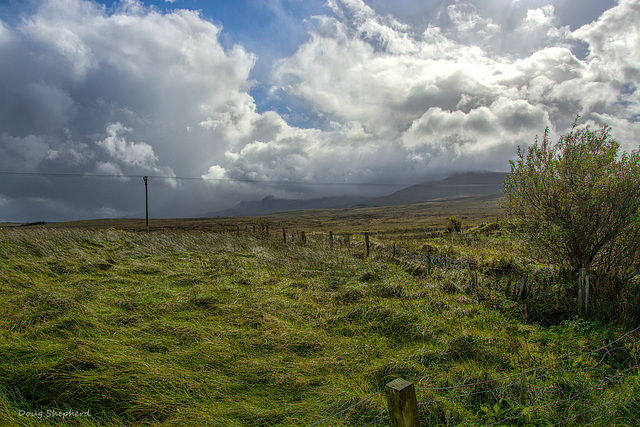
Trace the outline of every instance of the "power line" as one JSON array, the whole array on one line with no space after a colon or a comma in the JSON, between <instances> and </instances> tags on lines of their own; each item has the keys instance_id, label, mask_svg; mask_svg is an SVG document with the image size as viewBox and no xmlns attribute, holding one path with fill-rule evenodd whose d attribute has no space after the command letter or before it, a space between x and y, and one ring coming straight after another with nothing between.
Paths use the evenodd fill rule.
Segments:
<instances>
[{"instance_id":1,"label":"power line","mask_svg":"<svg viewBox=\"0 0 640 427\"><path fill-rule=\"evenodd\" d=\"M210 178L196 177L174 176L150 175L109 174L70 173L25 172L0 171L0 175L27 176L49 176L53 177L90 178L96 177L101 178L123 178L140 179L146 177L150 179L187 180L209 182L213 181L218 182L260 183L290 185L339 185L362 186L405 186L414 184L400 183L360 183L356 182L316 181L277 180L269 180L233 178Z\"/></svg>"}]
</instances>

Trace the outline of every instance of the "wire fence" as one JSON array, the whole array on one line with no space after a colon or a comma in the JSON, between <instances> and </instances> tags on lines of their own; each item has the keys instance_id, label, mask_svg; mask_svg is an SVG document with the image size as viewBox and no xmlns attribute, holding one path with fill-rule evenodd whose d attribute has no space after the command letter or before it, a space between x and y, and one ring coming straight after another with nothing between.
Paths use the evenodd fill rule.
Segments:
<instances>
[{"instance_id":1,"label":"wire fence","mask_svg":"<svg viewBox=\"0 0 640 427\"><path fill-rule=\"evenodd\" d=\"M350 406L325 418L319 421L308 426L309 427L313 427L324 423L325 422L337 417L362 404L366 402L383 393L383 390L373 394Z\"/></svg>"},{"instance_id":2,"label":"wire fence","mask_svg":"<svg viewBox=\"0 0 640 427\"><path fill-rule=\"evenodd\" d=\"M457 425L460 420L455 418L455 401L464 400L460 412L469 411L471 397L490 395L491 399L485 399L476 412L480 414L474 425L489 427L503 425L510 422L530 422L536 415L540 414L535 425L558 426L566 425L572 422L578 422L584 426L590 426L598 421L615 416L618 408L612 408L613 404L622 397L636 391L640 381L640 363L638 363L638 347L640 339L622 344L624 339L640 332L640 327L636 327L607 344L590 351L558 361L498 378L457 385L415 388L417 393L424 394L444 394L446 395L419 402L418 406L426 409L420 413L433 413L427 408L434 408L446 401L451 404L439 410L441 416L434 416L429 425ZM558 394L558 385L572 379L580 380L588 385L554 399L542 398L545 393L550 396ZM314 427L336 418L381 395L385 391L379 391L346 408L308 426ZM505 391L518 387L514 394L520 396L519 408L510 407L508 413L504 413L502 406L505 400ZM374 420L359 427L376 426L384 426L389 416L377 416ZM561 413L551 414L562 419L544 421L544 409L553 411L559 408ZM581 397L589 396L588 402L598 402L596 404L580 406ZM620 360L613 360L617 350L625 353ZM598 380L583 374L597 374ZM636 379L630 384L623 383L629 379ZM495 402L493 408L488 405L489 401ZM543 379L552 379L551 383L545 383Z\"/></svg>"}]
</instances>

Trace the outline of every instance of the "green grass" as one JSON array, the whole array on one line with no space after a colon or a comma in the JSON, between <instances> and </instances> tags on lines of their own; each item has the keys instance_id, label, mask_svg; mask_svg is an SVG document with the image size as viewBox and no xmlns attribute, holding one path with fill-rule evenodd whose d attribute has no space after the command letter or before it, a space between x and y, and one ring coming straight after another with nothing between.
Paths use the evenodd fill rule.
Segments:
<instances>
[{"instance_id":1,"label":"green grass","mask_svg":"<svg viewBox=\"0 0 640 427\"><path fill-rule=\"evenodd\" d=\"M290 211L264 215L261 220L270 226L270 231L273 235L280 233L283 224L289 232L301 231L346 232L383 231L395 230L402 231L429 228L444 228L452 214L461 219L464 227L473 226L492 221L503 214L503 210L499 208L495 197L473 196L460 196L455 198L434 200L412 204L376 207L357 206L339 209L321 209L298 211ZM257 217L222 217L169 219L152 217L149 222L150 229L156 231L189 230L244 231L247 227L250 231L256 223ZM69 228L100 229L108 227L134 231L145 230L145 219L94 219L45 224L46 228ZM20 224L6 224L9 229Z\"/></svg>"},{"instance_id":2,"label":"green grass","mask_svg":"<svg viewBox=\"0 0 640 427\"><path fill-rule=\"evenodd\" d=\"M422 422L437 425L482 425L528 411L532 412L502 425L540 425L568 420L564 425L577 426L605 413L594 425L635 425L640 413L637 366L616 378L611 376L637 364L637 334L627 337L615 351L593 354L511 379L491 381L557 362L600 347L626 332L623 325L571 318L570 312L550 326L532 319L537 294L544 294L545 276L541 274L528 301L515 301L504 296L505 277L491 273L489 266L532 268L513 255L518 242L505 236L487 234L425 237L425 233L386 233L372 236L376 249L369 258L363 257L362 236L352 236L350 248L336 243L331 251L325 236L310 234L307 246L243 233L225 234L202 231L168 231L145 233L108 229L102 230L26 227L0 231L0 425L135 426L152 425L235 426L307 426L382 390L386 383L400 376L417 384L419 402L437 401L420 407ZM321 425L332 426L387 425L385 397L380 395ZM428 272L416 267L423 254L430 251L457 260L475 258L482 279L474 283L466 270L438 268ZM47 410L83 412L90 416L47 417ZM388 258L390 242L397 242L398 260ZM461 389L426 390L474 383L481 383ZM579 414L611 400L593 413Z\"/></svg>"}]
</instances>

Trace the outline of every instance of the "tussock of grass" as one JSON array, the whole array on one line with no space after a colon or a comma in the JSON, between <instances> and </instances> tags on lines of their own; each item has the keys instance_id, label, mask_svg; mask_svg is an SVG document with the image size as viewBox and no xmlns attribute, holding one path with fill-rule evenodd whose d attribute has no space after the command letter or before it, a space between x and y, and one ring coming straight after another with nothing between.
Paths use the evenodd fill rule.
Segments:
<instances>
[{"instance_id":1,"label":"tussock of grass","mask_svg":"<svg viewBox=\"0 0 640 427\"><path fill-rule=\"evenodd\" d=\"M423 422L444 425L470 425L499 419L536 402L549 407L530 416L532 425L559 421L626 389L625 397L609 406L618 410L595 426L637 419L640 409L637 380L631 378L589 391L601 372L587 369L594 360L585 358L577 375L561 373L501 388L502 383L487 382L595 348L617 336L621 329L595 322L568 320L548 328L526 322L527 310L504 293L510 276L480 273L482 281L475 283L467 271L437 267L413 275L411 250L456 259L474 257L479 266L499 266L515 270L525 268L520 261L506 255L514 243L505 243L502 236L474 238L435 236L425 245L424 234L375 236L378 249L367 259L356 245L328 250L328 245L288 244L251 235L177 231L138 233L114 230L14 229L0 235L0 425L128 425L291 426L308 425L380 391L384 385L398 376L415 382L418 388L448 387L475 382L470 396L449 399L456 391L420 391L419 401L439 401L420 407ZM380 395L330 421L333 426L353 426L371 423L386 416L385 399ZM638 351L627 347L610 355L611 373L635 362ZM41 418L19 415L49 410L89 411L91 417ZM389 240L398 241L398 252L406 254L408 265L381 255ZM586 404L551 404L575 393L583 393ZM578 417L566 425L579 425L585 418ZM531 282L542 283L546 276L542 273Z\"/></svg>"}]
</instances>

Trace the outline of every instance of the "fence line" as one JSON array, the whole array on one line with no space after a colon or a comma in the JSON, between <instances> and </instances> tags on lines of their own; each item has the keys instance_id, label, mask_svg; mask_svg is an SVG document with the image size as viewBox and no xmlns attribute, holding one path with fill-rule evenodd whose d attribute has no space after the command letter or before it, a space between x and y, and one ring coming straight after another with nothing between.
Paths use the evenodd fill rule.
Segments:
<instances>
[{"instance_id":1,"label":"fence line","mask_svg":"<svg viewBox=\"0 0 640 427\"><path fill-rule=\"evenodd\" d=\"M459 389L494 383L529 374L565 363L572 362L585 356L594 354L608 349L596 364L597 365L577 369L555 370L533 378L540 379L550 375L594 370L601 366L608 355L613 351L640 344L640 339L623 346L611 347L633 333L640 331L640 325L622 335L609 343L598 348L560 361L537 367L518 373L495 379L460 385L443 387L416 388L416 391L443 391ZM577 399L586 393L595 389L601 388L619 378L624 378L627 373L640 367L639 363L627 368L601 380L587 389L563 399L532 408L527 408L519 413L490 424L485 424L485 427L496 426L507 421L513 420L559 403L567 403ZM483 394L502 390L533 380L526 378L518 382L507 384L487 390L476 391L418 403L421 406L468 396ZM548 426L549 427L558 426L598 409L605 407L620 397L624 393L624 389L605 402L559 422ZM340 415L358 406L383 393L384 389L346 408L308 426L313 427L321 424ZM390 417L385 416L363 426L368 427L384 421ZM616 411L612 411L598 416L590 421L588 425Z\"/></svg>"},{"instance_id":2,"label":"fence line","mask_svg":"<svg viewBox=\"0 0 640 427\"><path fill-rule=\"evenodd\" d=\"M530 409L527 413L531 413L536 411L562 402L567 403L580 397L581 396L597 387L610 383L615 378L621 376L626 372L639 367L640 365L636 364L636 365L619 372L612 377L606 380L603 380L581 392L569 397L568 398ZM560 425L579 417L601 407L605 406L613 401L623 393L622 391L605 403L582 412L569 418L563 420L557 423L548 425L547 427L551 427ZM524 415L525 415L524 411L519 414L505 418L499 421L484 426L489 427L495 426L507 421L517 419Z\"/></svg>"},{"instance_id":3,"label":"fence line","mask_svg":"<svg viewBox=\"0 0 640 427\"><path fill-rule=\"evenodd\" d=\"M579 355L556 362L538 367L527 370L520 373L514 374L499 378L490 380L467 384L455 386L428 388L417 388L416 391L441 391L481 385L504 380L532 373L537 371L568 362L571 362L582 357L601 351L630 335L640 330L640 325L634 329L624 334L612 342L592 351L586 352ZM598 363L597 366L601 365L604 359L611 351L624 348L625 347L616 347L609 350ZM640 343L640 339L630 344L635 345ZM545 374L545 376L554 373L553 371L552 373ZM558 373L563 373L563 371L558 371Z\"/></svg>"},{"instance_id":4,"label":"fence line","mask_svg":"<svg viewBox=\"0 0 640 427\"><path fill-rule=\"evenodd\" d=\"M490 424L485 424L486 427L498 425L507 421L518 419L523 416L560 403L567 403L575 400L586 393L595 389L599 389L619 378L623 378L628 372L638 368L640 364L635 364L604 379L579 393L572 395L565 399L554 401L538 407L524 409L519 413ZM640 329L640 326L620 336L620 337L610 343L588 352L550 364L528 370L521 373L511 375L496 379L457 386L433 388L417 389L420 391L437 391L450 390L481 385L504 380L531 373L561 364L574 361L584 356L593 354L601 351L621 340ZM488 393L503 390L530 380L526 378L524 380L514 383L508 384L488 390L477 391L419 403L419 405L425 405L443 401L452 400L463 397ZM539 379L550 375L583 371L595 370L602 365L605 359L612 351L625 348L625 346L611 347L598 362L595 366L579 369L572 369L548 372L533 379ZM624 391L620 391L614 397L603 403L557 423L550 425L553 426L561 425L595 410L606 406L617 399ZM591 420L590 424L608 414L604 414L595 419ZM626 345L637 345L640 340Z\"/></svg>"},{"instance_id":5,"label":"fence line","mask_svg":"<svg viewBox=\"0 0 640 427\"><path fill-rule=\"evenodd\" d=\"M373 394L351 406L331 415L328 417L308 426L309 427L313 427L325 422L342 414L353 408L358 406L363 403L383 393L385 391L380 391L378 392Z\"/></svg>"},{"instance_id":6,"label":"fence line","mask_svg":"<svg viewBox=\"0 0 640 427\"><path fill-rule=\"evenodd\" d=\"M352 232L336 233L329 231L312 233L309 237L320 236L320 244L327 244L327 234L329 247L333 249L337 245L352 248L351 235L364 235L364 241L354 245L361 248L363 243L368 257L371 247L380 253L384 252L393 253L392 258L410 266L412 262L427 266L429 271L434 267L474 270L484 273L491 272L500 272L528 276L532 272L524 271L520 268L481 266L464 258L459 259L455 256L444 253L429 254L412 251L399 251L394 241L393 250L381 244L369 241L370 232ZM476 395L490 393L507 389L525 383L534 379L541 379L551 375L593 371L601 367L609 354L624 347L611 347L628 336L640 330L640 325L611 342L596 349L559 361L495 379L460 385L443 387L417 388L416 391L444 391L467 388L499 382L524 376L574 361L583 357L606 351L595 365L574 369L552 370L532 378L527 378L487 390L470 392L419 403L420 406ZM605 378L579 393L537 407L529 408L515 415L510 416L486 426L495 426L507 421L516 419L554 405L574 401L584 394L597 388L603 387L622 377L631 370L637 369L640 365L636 364L613 375ZM611 404L623 393L622 391L602 404L590 408L557 423L551 426L558 426ZM344 409L307 427L313 427L339 416L379 395L385 392L380 391ZM294 233L291 234L291 239L287 240L286 231L282 226L282 239L284 243L294 242ZM388 416L376 420L364 426L370 426L386 420ZM307 243L307 237L303 231L300 236L301 243ZM602 414L590 421L589 425L593 423L608 414ZM265 231L262 236L268 236L268 224ZM636 346L639 340L629 344ZM401 256L398 252L404 252ZM511 284L510 280L507 291Z\"/></svg>"}]
</instances>

